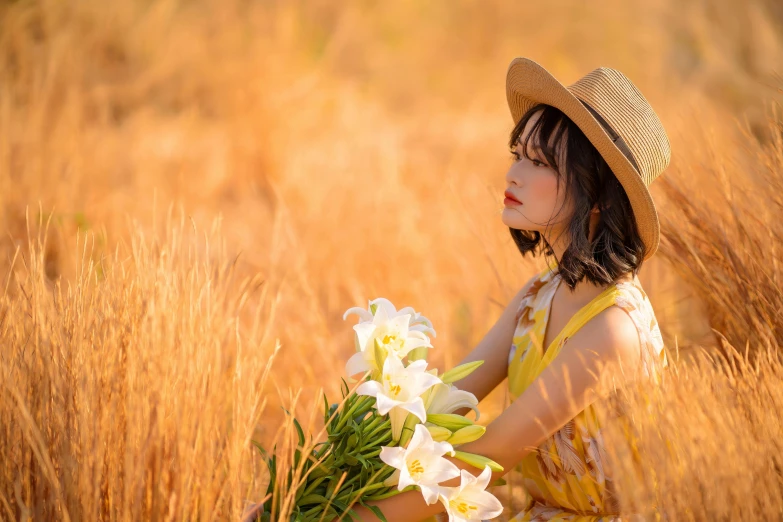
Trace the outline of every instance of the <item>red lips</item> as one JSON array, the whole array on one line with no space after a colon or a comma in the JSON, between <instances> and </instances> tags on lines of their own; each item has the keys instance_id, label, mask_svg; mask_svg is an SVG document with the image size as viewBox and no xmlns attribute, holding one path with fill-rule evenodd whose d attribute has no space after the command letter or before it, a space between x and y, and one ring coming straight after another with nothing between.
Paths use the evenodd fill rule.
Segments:
<instances>
[{"instance_id":1,"label":"red lips","mask_svg":"<svg viewBox=\"0 0 783 522\"><path fill-rule=\"evenodd\" d=\"M518 204L516 205L522 204L510 191L506 190L504 194L505 195L504 204Z\"/></svg>"}]
</instances>

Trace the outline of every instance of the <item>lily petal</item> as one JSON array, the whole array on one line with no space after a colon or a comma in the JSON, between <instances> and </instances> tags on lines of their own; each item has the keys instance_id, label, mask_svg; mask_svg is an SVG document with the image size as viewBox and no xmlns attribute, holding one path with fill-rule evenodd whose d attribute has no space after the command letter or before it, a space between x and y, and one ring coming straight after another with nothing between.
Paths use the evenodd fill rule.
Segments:
<instances>
[{"instance_id":1,"label":"lily petal","mask_svg":"<svg viewBox=\"0 0 783 522\"><path fill-rule=\"evenodd\" d=\"M362 352L357 352L350 357L346 364L345 370L347 375L350 376L357 374L355 373L365 372L371 369L368 363L367 363L365 354Z\"/></svg>"},{"instance_id":2,"label":"lily petal","mask_svg":"<svg viewBox=\"0 0 783 522\"><path fill-rule=\"evenodd\" d=\"M366 310L360 307L352 307L345 311L343 316L343 320L346 320L348 316L353 314L358 315L361 321L372 321L372 315Z\"/></svg>"},{"instance_id":3,"label":"lily petal","mask_svg":"<svg viewBox=\"0 0 783 522\"><path fill-rule=\"evenodd\" d=\"M438 501L440 490L440 486L436 485L424 484L419 484L420 489L423 497L428 506Z\"/></svg>"},{"instance_id":4,"label":"lily petal","mask_svg":"<svg viewBox=\"0 0 783 522\"><path fill-rule=\"evenodd\" d=\"M419 418L422 423L427 421L427 413L424 407L421 397L417 397L414 401L399 406Z\"/></svg>"},{"instance_id":5,"label":"lily petal","mask_svg":"<svg viewBox=\"0 0 783 522\"><path fill-rule=\"evenodd\" d=\"M384 415L394 408L401 405L400 401L393 400L381 392L379 392L375 395L376 399L376 407L378 411L381 415ZM357 394L361 394L358 389L357 390ZM363 395L371 395L369 394L362 394ZM361 385L360 388L365 385ZM380 384L377 386L380 387Z\"/></svg>"},{"instance_id":6,"label":"lily petal","mask_svg":"<svg viewBox=\"0 0 783 522\"><path fill-rule=\"evenodd\" d=\"M369 345L377 326L371 323L361 323L353 326L353 328L356 334L358 344L362 351L367 350Z\"/></svg>"},{"instance_id":7,"label":"lily petal","mask_svg":"<svg viewBox=\"0 0 783 522\"><path fill-rule=\"evenodd\" d=\"M415 485L418 483L413 480L407 468L407 464L403 464L401 470L400 477L398 485L398 490L401 491L405 488L411 485Z\"/></svg>"},{"instance_id":8,"label":"lily petal","mask_svg":"<svg viewBox=\"0 0 783 522\"><path fill-rule=\"evenodd\" d=\"M394 468L401 468L404 464L405 448L397 447L382 447L379 457L385 463Z\"/></svg>"},{"instance_id":9,"label":"lily petal","mask_svg":"<svg viewBox=\"0 0 783 522\"><path fill-rule=\"evenodd\" d=\"M471 489L470 491L461 493L460 498L479 508L478 510L482 517L490 519L499 516L503 510L502 505L496 497L490 493L485 491L480 491Z\"/></svg>"},{"instance_id":10,"label":"lily petal","mask_svg":"<svg viewBox=\"0 0 783 522\"><path fill-rule=\"evenodd\" d=\"M401 474L400 469L396 469L388 478L383 481L383 484L387 487L392 487L398 485Z\"/></svg>"},{"instance_id":11,"label":"lily petal","mask_svg":"<svg viewBox=\"0 0 783 522\"><path fill-rule=\"evenodd\" d=\"M376 381L366 381L359 386L356 390L356 395L366 395L376 397L382 392L382 388L381 384Z\"/></svg>"},{"instance_id":12,"label":"lily petal","mask_svg":"<svg viewBox=\"0 0 783 522\"><path fill-rule=\"evenodd\" d=\"M427 469L422 478L422 482L431 482L436 484L461 475L460 474L461 470L452 462L439 456L428 463Z\"/></svg>"},{"instance_id":13,"label":"lily petal","mask_svg":"<svg viewBox=\"0 0 783 522\"><path fill-rule=\"evenodd\" d=\"M484 491L487 487L491 478L492 470L486 465L476 480L476 487Z\"/></svg>"},{"instance_id":14,"label":"lily petal","mask_svg":"<svg viewBox=\"0 0 783 522\"><path fill-rule=\"evenodd\" d=\"M414 433L409 442L407 448L408 453L412 453L413 451L417 450L429 440L431 440L431 436L428 431L428 433L426 437L423 431L418 424L414 428Z\"/></svg>"}]
</instances>

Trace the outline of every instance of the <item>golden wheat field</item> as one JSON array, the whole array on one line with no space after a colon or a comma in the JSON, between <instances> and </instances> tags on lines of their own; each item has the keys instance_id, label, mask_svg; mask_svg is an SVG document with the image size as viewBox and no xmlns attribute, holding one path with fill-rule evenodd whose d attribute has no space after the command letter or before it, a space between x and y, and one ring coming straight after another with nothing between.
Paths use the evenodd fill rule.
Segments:
<instances>
[{"instance_id":1,"label":"golden wheat field","mask_svg":"<svg viewBox=\"0 0 783 522\"><path fill-rule=\"evenodd\" d=\"M662 226L662 247L639 273L659 319L674 372L655 391L626 393L642 470L619 466L623 509L655 505L660 520L783 520L783 242L783 4L776 0L710 2L706 0L503 2L499 1L149 0L2 0L0 9L0 521L238 520L247 501L262 501L269 478L253 440L279 448L282 462L296 435L282 405L319 433L323 392L336 401L345 361L354 350L352 323L341 318L345 310L381 296L426 313L438 331L431 362L442 370L457 364L485 334L508 300L544 261L522 260L500 218L511 123L504 92L505 69L516 55L533 58L567 83L599 65L620 69L638 85L663 121L672 145L672 164L652 187ZM491 421L504 407L505 389L500 385L482 404L482 423ZM498 492L506 520L515 513L517 485L512 480ZM621 463L628 448L616 444Z\"/></svg>"}]
</instances>

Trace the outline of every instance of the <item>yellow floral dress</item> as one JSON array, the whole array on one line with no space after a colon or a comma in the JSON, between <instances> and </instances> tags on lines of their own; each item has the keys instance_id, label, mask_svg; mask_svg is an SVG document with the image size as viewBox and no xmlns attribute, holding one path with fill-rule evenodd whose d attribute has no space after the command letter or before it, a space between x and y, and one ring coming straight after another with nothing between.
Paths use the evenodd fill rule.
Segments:
<instances>
[{"instance_id":1,"label":"yellow floral dress","mask_svg":"<svg viewBox=\"0 0 783 522\"><path fill-rule=\"evenodd\" d=\"M521 472L527 494L527 506L511 520L518 522L527 521L570 521L575 522L620 521L619 510L607 464L606 453L599 423L593 403L522 460L517 469ZM550 362L555 358L571 336L593 317L609 306L616 305L627 311L637 327L645 357L656 357L662 366L667 366L663 340L651 304L637 277L631 282L622 282L608 286L603 292L575 314L544 352L542 344L551 302L561 278L556 269L556 262L552 261L534 280L519 306L516 327L509 356L508 383L512 400L520 396ZM650 375L648 361L645 361L645 374ZM656 383L659 378L652 372Z\"/></svg>"}]
</instances>

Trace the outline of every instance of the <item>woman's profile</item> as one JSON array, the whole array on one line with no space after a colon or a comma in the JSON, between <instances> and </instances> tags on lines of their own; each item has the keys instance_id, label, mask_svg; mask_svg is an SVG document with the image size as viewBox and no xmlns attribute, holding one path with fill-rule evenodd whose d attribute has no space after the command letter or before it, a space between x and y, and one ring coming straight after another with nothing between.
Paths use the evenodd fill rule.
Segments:
<instances>
[{"instance_id":1,"label":"woman's profile","mask_svg":"<svg viewBox=\"0 0 783 522\"><path fill-rule=\"evenodd\" d=\"M486 361L478 370L460 382L460 388L472 392L480 401L506 378L512 402L488 427L483 437L460 448L493 459L505 469L492 475L492 481L514 468L523 474L526 507L513 518L518 521L571 520L619 520L619 508L614 492L604 442L595 409L610 383L640 376L655 377L666 362L663 342L653 310L637 276L640 266L658 250L660 222L648 187L669 165L670 149L665 131L653 109L632 82L617 70L603 67L593 70L567 88L533 60L517 57L509 66L506 82L507 99L514 123L509 142L513 160L505 176L506 187L502 219L522 255L542 255L547 267L528 281L508 304L499 319L462 363L478 360ZM375 503L390 522L423 519L443 511L441 504L426 505L418 492L407 492ZM356 507L363 520L378 520L368 509ZM478 470L454 459L455 464L476 474ZM457 479L443 485L459 485Z\"/></svg>"}]
</instances>

